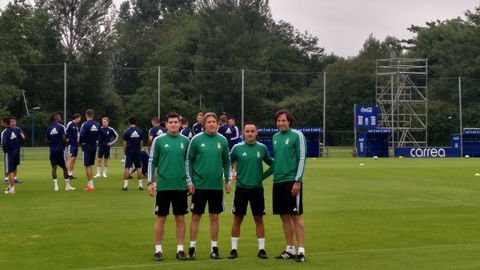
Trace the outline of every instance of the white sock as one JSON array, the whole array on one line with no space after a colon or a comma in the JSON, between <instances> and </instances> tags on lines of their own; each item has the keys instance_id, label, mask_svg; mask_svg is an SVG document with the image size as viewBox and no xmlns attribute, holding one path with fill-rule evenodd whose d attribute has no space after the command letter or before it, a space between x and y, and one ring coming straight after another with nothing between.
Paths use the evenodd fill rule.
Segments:
<instances>
[{"instance_id":1,"label":"white sock","mask_svg":"<svg viewBox=\"0 0 480 270\"><path fill-rule=\"evenodd\" d=\"M101 167L97 167L97 173L95 174L100 175L100 173L102 168Z\"/></svg>"},{"instance_id":2,"label":"white sock","mask_svg":"<svg viewBox=\"0 0 480 270\"><path fill-rule=\"evenodd\" d=\"M15 192L15 186L11 186L10 188L9 186L9 189L11 192Z\"/></svg>"},{"instance_id":3,"label":"white sock","mask_svg":"<svg viewBox=\"0 0 480 270\"><path fill-rule=\"evenodd\" d=\"M259 247L259 251L261 249L265 249L265 238L257 238Z\"/></svg>"},{"instance_id":4,"label":"white sock","mask_svg":"<svg viewBox=\"0 0 480 270\"><path fill-rule=\"evenodd\" d=\"M196 245L196 241L190 241L190 247L194 247L195 249Z\"/></svg>"},{"instance_id":5,"label":"white sock","mask_svg":"<svg viewBox=\"0 0 480 270\"><path fill-rule=\"evenodd\" d=\"M107 173L107 167L104 167L103 170L103 174L106 175Z\"/></svg>"},{"instance_id":6,"label":"white sock","mask_svg":"<svg viewBox=\"0 0 480 270\"><path fill-rule=\"evenodd\" d=\"M127 188L128 186L128 180L124 180L124 188Z\"/></svg>"},{"instance_id":7,"label":"white sock","mask_svg":"<svg viewBox=\"0 0 480 270\"><path fill-rule=\"evenodd\" d=\"M87 186L93 188L94 187L93 180L88 180L88 182Z\"/></svg>"},{"instance_id":8,"label":"white sock","mask_svg":"<svg viewBox=\"0 0 480 270\"><path fill-rule=\"evenodd\" d=\"M218 245L217 241L215 241L211 240L211 247L213 251L213 247L217 247Z\"/></svg>"},{"instance_id":9,"label":"white sock","mask_svg":"<svg viewBox=\"0 0 480 270\"><path fill-rule=\"evenodd\" d=\"M15 175L14 179L16 180L17 178Z\"/></svg>"},{"instance_id":10,"label":"white sock","mask_svg":"<svg viewBox=\"0 0 480 270\"><path fill-rule=\"evenodd\" d=\"M184 245L177 245L177 252L185 250L184 249Z\"/></svg>"},{"instance_id":11,"label":"white sock","mask_svg":"<svg viewBox=\"0 0 480 270\"><path fill-rule=\"evenodd\" d=\"M238 249L238 245L239 237L231 237L231 249Z\"/></svg>"},{"instance_id":12,"label":"white sock","mask_svg":"<svg viewBox=\"0 0 480 270\"><path fill-rule=\"evenodd\" d=\"M68 175L71 176L73 175L73 171L68 171Z\"/></svg>"},{"instance_id":13,"label":"white sock","mask_svg":"<svg viewBox=\"0 0 480 270\"><path fill-rule=\"evenodd\" d=\"M58 180L57 179L53 179L54 186L57 187L58 187Z\"/></svg>"},{"instance_id":14,"label":"white sock","mask_svg":"<svg viewBox=\"0 0 480 270\"><path fill-rule=\"evenodd\" d=\"M162 245L155 245L155 253L162 252L163 254Z\"/></svg>"},{"instance_id":15,"label":"white sock","mask_svg":"<svg viewBox=\"0 0 480 270\"><path fill-rule=\"evenodd\" d=\"M139 181L139 187L143 187L143 179L142 179L137 180Z\"/></svg>"},{"instance_id":16,"label":"white sock","mask_svg":"<svg viewBox=\"0 0 480 270\"><path fill-rule=\"evenodd\" d=\"M298 254L302 254L305 255L305 251L304 247L298 247Z\"/></svg>"},{"instance_id":17,"label":"white sock","mask_svg":"<svg viewBox=\"0 0 480 270\"><path fill-rule=\"evenodd\" d=\"M5 177L4 180L9 180L9 178L7 177Z\"/></svg>"},{"instance_id":18,"label":"white sock","mask_svg":"<svg viewBox=\"0 0 480 270\"><path fill-rule=\"evenodd\" d=\"M286 247L286 251L292 254L295 254L295 248L296 247L287 245Z\"/></svg>"},{"instance_id":19,"label":"white sock","mask_svg":"<svg viewBox=\"0 0 480 270\"><path fill-rule=\"evenodd\" d=\"M67 177L65 180L65 184L67 188L68 187L70 186L70 181Z\"/></svg>"}]
</instances>

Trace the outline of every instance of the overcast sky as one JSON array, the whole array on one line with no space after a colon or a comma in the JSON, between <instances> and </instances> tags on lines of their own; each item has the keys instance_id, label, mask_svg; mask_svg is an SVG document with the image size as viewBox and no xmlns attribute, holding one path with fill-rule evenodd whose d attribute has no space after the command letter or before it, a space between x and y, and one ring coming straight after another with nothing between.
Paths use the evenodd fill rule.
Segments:
<instances>
[{"instance_id":1,"label":"overcast sky","mask_svg":"<svg viewBox=\"0 0 480 270\"><path fill-rule=\"evenodd\" d=\"M411 24L423 26L425 22L439 19L441 20L455 18L463 15L466 10L471 10L480 5L480 0L270 0L271 11L275 20L283 20L291 23L302 32L306 31L319 38L319 45L325 48L326 52L346 57L356 55L369 35L373 34L377 39L383 40L388 34L400 39L411 38L412 34L407 29ZM2 8L11 0L0 0L0 7ZM114 0L118 8L123 0Z\"/></svg>"}]
</instances>

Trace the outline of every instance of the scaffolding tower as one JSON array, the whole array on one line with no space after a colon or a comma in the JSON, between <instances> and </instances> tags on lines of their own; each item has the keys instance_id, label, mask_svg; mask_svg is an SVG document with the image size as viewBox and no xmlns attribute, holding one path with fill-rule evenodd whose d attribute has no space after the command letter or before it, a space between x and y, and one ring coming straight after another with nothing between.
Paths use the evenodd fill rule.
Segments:
<instances>
[{"instance_id":1,"label":"scaffolding tower","mask_svg":"<svg viewBox=\"0 0 480 270\"><path fill-rule=\"evenodd\" d=\"M376 64L376 103L380 110L379 115L380 120L379 127L392 128L391 147L426 147L428 135L428 116L427 112L428 94L427 88L428 84L428 72L427 59L405 58L391 58L389 59L377 59Z\"/></svg>"}]
</instances>

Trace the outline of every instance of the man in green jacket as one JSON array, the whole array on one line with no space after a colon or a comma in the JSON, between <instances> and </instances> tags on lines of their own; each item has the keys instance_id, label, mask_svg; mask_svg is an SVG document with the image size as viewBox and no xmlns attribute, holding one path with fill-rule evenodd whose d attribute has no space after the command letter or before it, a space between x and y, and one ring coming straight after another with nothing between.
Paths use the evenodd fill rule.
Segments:
<instances>
[{"instance_id":1,"label":"man in green jacket","mask_svg":"<svg viewBox=\"0 0 480 270\"><path fill-rule=\"evenodd\" d=\"M190 209L192 213L192 218L190 226L190 241L189 256L192 260L196 258L195 250L200 220L208 201L210 224L211 246L210 257L214 259L221 259L218 248L219 218L219 213L224 212L223 185L227 194L230 192L229 172L230 162L227 139L217 133L218 125L218 119L216 114L210 112L205 114L203 121L204 131L194 136L192 139L187 152L187 179L193 182L194 189Z\"/></svg>"},{"instance_id":2,"label":"man in green jacket","mask_svg":"<svg viewBox=\"0 0 480 270\"><path fill-rule=\"evenodd\" d=\"M155 138L151 146L151 150L148 169L148 192L152 197L156 192L155 214L158 216L155 224L155 249L154 260L159 261L163 259L163 255L162 244L164 232L164 226L169 210L171 203L176 223L177 249L176 258L180 260L187 260L188 258L184 251L184 242L185 230L184 215L188 212L187 191L187 185L189 193L193 192L193 186L190 180L186 178L186 170L185 165L187 148L189 144L189 139L179 133L180 121L180 115L176 113L169 113L167 117L166 125L168 130L167 132ZM156 177L156 184L153 182Z\"/></svg>"},{"instance_id":3,"label":"man in green jacket","mask_svg":"<svg viewBox=\"0 0 480 270\"><path fill-rule=\"evenodd\" d=\"M302 196L303 176L306 158L306 145L305 136L299 131L289 127L295 122L292 114L286 110L281 110L276 113L275 118L276 124L279 130L272 138L274 156L273 171L273 194L272 198L273 206L273 213L280 215L283 225L285 239L287 245L285 250L278 256L275 257L278 259L294 259L298 262L305 262L304 236L303 207ZM295 256L294 235L296 235L298 246L298 251Z\"/></svg>"},{"instance_id":4,"label":"man in green jacket","mask_svg":"<svg viewBox=\"0 0 480 270\"><path fill-rule=\"evenodd\" d=\"M263 161L270 166L273 162L265 145L256 141L258 133L257 126L253 123L246 123L244 126L244 137L245 141L237 144L233 147L230 153L231 162L237 164L237 174L235 194L232 210L234 217L231 234L232 249L228 258L233 259L238 257L238 244L240 233L240 227L247 211L247 206L249 201L256 226L256 235L258 240L259 250L257 256L262 259L268 258L265 248L265 232L263 220L263 216L265 212L264 191L262 183L263 179Z\"/></svg>"}]
</instances>

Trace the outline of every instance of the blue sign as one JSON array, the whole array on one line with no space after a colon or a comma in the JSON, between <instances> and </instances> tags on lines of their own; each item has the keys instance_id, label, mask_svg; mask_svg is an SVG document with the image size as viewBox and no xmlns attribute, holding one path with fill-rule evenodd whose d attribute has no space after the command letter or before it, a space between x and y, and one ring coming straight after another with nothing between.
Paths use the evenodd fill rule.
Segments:
<instances>
[{"instance_id":1,"label":"blue sign","mask_svg":"<svg viewBox=\"0 0 480 270\"><path fill-rule=\"evenodd\" d=\"M465 135L478 135L480 134L480 130L478 129L465 129L464 132Z\"/></svg>"},{"instance_id":2,"label":"blue sign","mask_svg":"<svg viewBox=\"0 0 480 270\"><path fill-rule=\"evenodd\" d=\"M459 157L460 155L459 149L454 148L450 147L421 147L417 148L413 147L401 147L399 148L394 148L394 156L397 157L403 156L401 157L424 158L438 158L455 157Z\"/></svg>"},{"instance_id":3,"label":"blue sign","mask_svg":"<svg viewBox=\"0 0 480 270\"><path fill-rule=\"evenodd\" d=\"M378 123L378 107L374 106L368 107L357 105L355 105L355 124L357 128L373 128L377 127Z\"/></svg>"}]
</instances>

